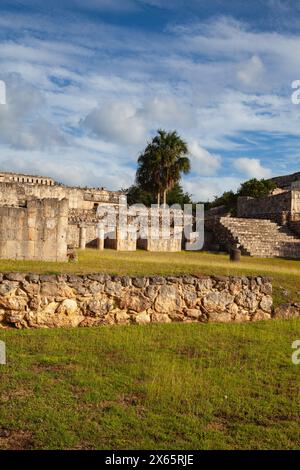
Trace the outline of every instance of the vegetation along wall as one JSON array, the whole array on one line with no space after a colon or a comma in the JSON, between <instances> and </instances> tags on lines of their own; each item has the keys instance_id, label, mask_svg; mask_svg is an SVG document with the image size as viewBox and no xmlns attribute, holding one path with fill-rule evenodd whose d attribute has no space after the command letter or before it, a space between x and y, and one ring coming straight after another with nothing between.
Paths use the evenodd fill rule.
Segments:
<instances>
[{"instance_id":1,"label":"vegetation along wall","mask_svg":"<svg viewBox=\"0 0 300 470\"><path fill-rule=\"evenodd\" d=\"M20 273L0 273L0 327L60 327L93 326L105 324L119 324L181 321L182 322L197 322L218 321L223 322L268 319L272 317L272 286L268 278L258 277L199 277L193 276L171 277L121 277L102 274L94 274L78 276L72 275L44 275Z\"/></svg>"}]
</instances>

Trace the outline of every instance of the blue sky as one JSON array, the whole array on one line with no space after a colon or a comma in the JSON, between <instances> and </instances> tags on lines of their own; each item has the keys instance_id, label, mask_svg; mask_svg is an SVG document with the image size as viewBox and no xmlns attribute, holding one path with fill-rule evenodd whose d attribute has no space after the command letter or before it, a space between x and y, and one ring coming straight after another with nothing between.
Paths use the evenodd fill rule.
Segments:
<instances>
[{"instance_id":1,"label":"blue sky","mask_svg":"<svg viewBox=\"0 0 300 470\"><path fill-rule=\"evenodd\" d=\"M112 189L126 188L133 183L137 157L157 128L176 129L189 145L192 171L183 181L184 188L192 194L195 200L207 200L227 189L236 189L241 181L254 177L268 177L300 170L300 106L291 102L291 82L300 78L300 2L285 0L188 0L53 0L46 2L40 0L10 1L2 0L0 6L0 79L5 81L7 88L7 105L0 105L0 169L49 175L68 184L102 186Z\"/></svg>"}]
</instances>

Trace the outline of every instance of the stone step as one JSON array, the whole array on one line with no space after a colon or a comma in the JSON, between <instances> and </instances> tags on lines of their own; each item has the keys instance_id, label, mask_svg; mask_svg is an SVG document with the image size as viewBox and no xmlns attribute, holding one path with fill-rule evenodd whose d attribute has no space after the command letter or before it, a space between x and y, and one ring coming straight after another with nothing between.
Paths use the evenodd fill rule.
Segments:
<instances>
[{"instance_id":1,"label":"stone step","mask_svg":"<svg viewBox=\"0 0 300 470\"><path fill-rule=\"evenodd\" d=\"M220 222L229 233L232 239L240 246L243 253L251 256L266 257L285 257L300 258L300 239L295 236L288 228L282 227L271 221L263 219L246 219L227 217L221 217Z\"/></svg>"}]
</instances>

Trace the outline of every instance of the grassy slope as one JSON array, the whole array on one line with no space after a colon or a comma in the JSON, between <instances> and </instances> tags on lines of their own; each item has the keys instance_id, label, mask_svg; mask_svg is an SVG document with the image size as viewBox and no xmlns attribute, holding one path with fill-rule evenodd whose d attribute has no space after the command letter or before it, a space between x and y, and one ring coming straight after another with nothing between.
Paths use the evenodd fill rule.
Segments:
<instances>
[{"instance_id":1,"label":"grassy slope","mask_svg":"<svg viewBox=\"0 0 300 470\"><path fill-rule=\"evenodd\" d=\"M198 274L237 275L264 275L272 277L275 290L275 303L284 302L291 300L300 301L300 260L272 259L264 259L244 257L240 263L230 263L227 255L198 252L158 253L152 253L143 251L131 252L117 252L113 250L105 250L101 252L91 249L79 252L79 263L59 263L43 262L0 260L0 271L29 271L47 273L71 272L84 273L100 271L115 274L134 275L194 273ZM284 296L282 288L287 289L290 293Z\"/></svg>"},{"instance_id":2,"label":"grassy slope","mask_svg":"<svg viewBox=\"0 0 300 470\"><path fill-rule=\"evenodd\" d=\"M0 367L0 448L103 448L108 449L141 448L176 449L294 449L300 447L300 367L291 363L291 343L299 337L300 321L295 320L260 322L248 324L183 324L109 327L67 330L2 330L0 336L7 344L8 364Z\"/></svg>"}]
</instances>

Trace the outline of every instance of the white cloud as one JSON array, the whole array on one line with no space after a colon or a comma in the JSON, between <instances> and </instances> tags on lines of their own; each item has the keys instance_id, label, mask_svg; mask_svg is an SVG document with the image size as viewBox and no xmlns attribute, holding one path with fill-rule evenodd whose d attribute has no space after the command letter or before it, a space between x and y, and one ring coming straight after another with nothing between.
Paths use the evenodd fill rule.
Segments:
<instances>
[{"instance_id":1,"label":"white cloud","mask_svg":"<svg viewBox=\"0 0 300 470\"><path fill-rule=\"evenodd\" d=\"M185 191L189 192L192 196L193 201L205 202L213 200L215 196L221 195L224 191L231 190L237 190L241 182L241 179L232 177L223 176L221 177L209 177L205 178L197 177L188 178L184 180L183 185Z\"/></svg>"},{"instance_id":2,"label":"white cloud","mask_svg":"<svg viewBox=\"0 0 300 470\"><path fill-rule=\"evenodd\" d=\"M65 16L63 22L56 23L42 16L38 18L15 14L0 16L1 79L13 76L11 72L17 72L18 84L8 83L9 107L0 109L0 137L1 161L9 162L13 152L23 164L33 171L47 171L77 183L81 177L85 184L93 184L100 178L103 185L129 185L134 180L134 165L137 155L157 128L176 129L190 145L193 177L185 177L183 182L202 198L211 197L235 184L236 179L212 177L217 173L228 172L228 159L222 158L222 153L231 151L243 155L255 146L259 155L260 148L256 140L256 134L300 136L300 107L291 105L289 97L291 80L299 78L300 62L300 36L285 33L254 31L239 22L226 19L182 26L160 32L144 31L120 27L85 19L79 15ZM259 159L237 158L233 167L244 176L269 176L271 171L260 163ZM14 41L1 40L1 31L15 31ZM102 0L100 7L108 8L108 0ZM160 5L161 0L149 0L149 3ZM197 189L197 182L201 181L202 190ZM201 178L203 174L212 178ZM89 6L97 1L91 0Z\"/></svg>"},{"instance_id":3,"label":"white cloud","mask_svg":"<svg viewBox=\"0 0 300 470\"><path fill-rule=\"evenodd\" d=\"M192 171L196 172L200 175L214 175L220 167L221 161L221 157L217 155L212 154L202 147L200 146L198 142L194 140L188 146L189 148Z\"/></svg>"},{"instance_id":4,"label":"white cloud","mask_svg":"<svg viewBox=\"0 0 300 470\"><path fill-rule=\"evenodd\" d=\"M83 125L95 135L105 140L123 143L129 145L140 144L145 140L146 134L146 128L141 118L137 114L137 110L131 103L121 102L111 102L113 103L108 103L92 110L84 120Z\"/></svg>"},{"instance_id":5,"label":"white cloud","mask_svg":"<svg viewBox=\"0 0 300 470\"><path fill-rule=\"evenodd\" d=\"M264 68L263 62L261 60L258 55L253 55L250 60L245 62L239 66L238 70L237 75L240 81L244 84L248 86L256 85L261 79L263 74Z\"/></svg>"},{"instance_id":6,"label":"white cloud","mask_svg":"<svg viewBox=\"0 0 300 470\"><path fill-rule=\"evenodd\" d=\"M250 178L257 178L259 179L264 178L268 178L272 176L272 171L269 169L262 166L260 160L250 158L242 157L234 160L233 164L234 168L244 175Z\"/></svg>"},{"instance_id":7,"label":"white cloud","mask_svg":"<svg viewBox=\"0 0 300 470\"><path fill-rule=\"evenodd\" d=\"M26 83L18 76L15 75L8 78L6 82L7 94L7 104L0 106L0 141L6 145L10 145L12 148L29 149L35 149L46 148L50 146L61 145L66 144L66 139L57 125L47 119L48 117L47 112L42 113L46 107L46 103L42 94L36 89Z\"/></svg>"}]
</instances>

